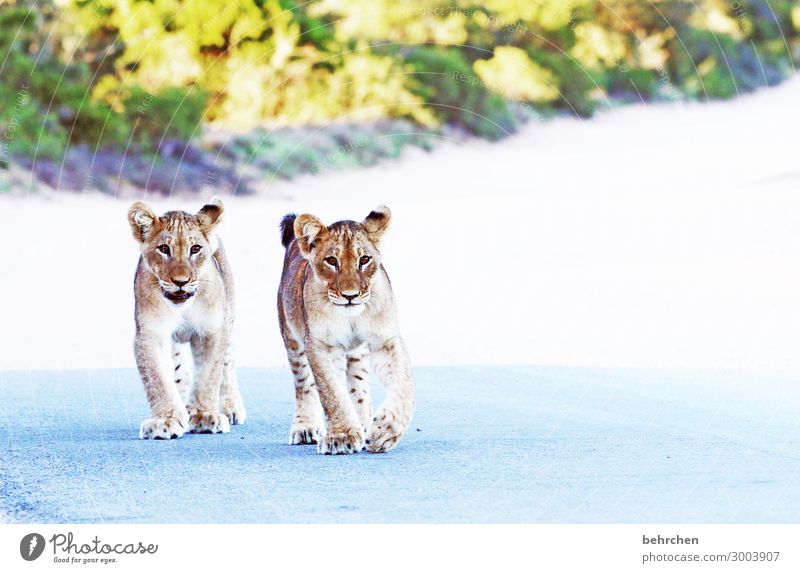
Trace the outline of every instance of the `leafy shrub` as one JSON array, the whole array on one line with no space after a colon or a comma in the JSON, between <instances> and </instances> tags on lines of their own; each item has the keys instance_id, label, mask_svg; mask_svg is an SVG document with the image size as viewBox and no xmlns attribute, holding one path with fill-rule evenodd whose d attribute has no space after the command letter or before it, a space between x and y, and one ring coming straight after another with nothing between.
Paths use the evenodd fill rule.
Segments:
<instances>
[{"instance_id":1,"label":"leafy shrub","mask_svg":"<svg viewBox=\"0 0 800 573\"><path fill-rule=\"evenodd\" d=\"M445 122L459 126L473 134L490 139L496 139L515 131L516 127L513 116L505 100L500 96L489 91L464 58L459 50L452 48L425 47L413 48L403 59L416 73L411 89L431 106L438 117Z\"/></svg>"},{"instance_id":2,"label":"leafy shrub","mask_svg":"<svg viewBox=\"0 0 800 573\"><path fill-rule=\"evenodd\" d=\"M0 61L4 60L2 80L0 84L0 152L0 160L7 164L8 157L15 155L39 155L53 158L64 150L68 141L67 131L58 122L55 113L43 113L38 85L38 79L46 68L45 62L33 76L34 61L28 53L29 46L35 41L37 34L35 20L29 17L27 9L13 6L0 9L0 30L14 30L13 34L0 32Z\"/></svg>"},{"instance_id":3,"label":"leafy shrub","mask_svg":"<svg viewBox=\"0 0 800 573\"><path fill-rule=\"evenodd\" d=\"M429 130L440 124L493 140L514 131L524 115L546 116L554 111L588 116L609 97L630 101L643 99L726 97L776 83L789 74L800 51L800 8L795 0L749 0L745 2L662 0L657 5L629 0L554 0L542 3L519 0L433 0L372 0L368 10L362 0L191 0L159 2L119 0L44 0L31 11L27 0L0 0L0 57L4 63L0 87L0 163L13 155L59 159L71 145L93 150L127 150L166 157L186 146L203 122L244 133L259 127L302 129L344 120L351 130L361 123L406 119ZM335 166L395 156L404 145L418 145L410 135L391 134L331 159L329 142L295 140L289 129L254 146L237 145L232 152L271 171L293 174L320 164L320 155Z\"/></svg>"},{"instance_id":4,"label":"leafy shrub","mask_svg":"<svg viewBox=\"0 0 800 573\"><path fill-rule=\"evenodd\" d=\"M677 52L670 62L670 71L676 82L686 94L692 97L727 98L762 87L776 84L787 74L788 62L765 49L746 42L737 42L730 37L702 30L690 30L680 37L686 48Z\"/></svg>"},{"instance_id":5,"label":"leafy shrub","mask_svg":"<svg viewBox=\"0 0 800 573\"><path fill-rule=\"evenodd\" d=\"M560 110L583 117L589 117L597 106L597 101L591 97L593 91L604 86L602 74L584 67L578 62L562 53L543 51L533 51L530 55L533 60L549 69L557 71L559 84L559 99L553 104Z\"/></svg>"},{"instance_id":6,"label":"leafy shrub","mask_svg":"<svg viewBox=\"0 0 800 573\"><path fill-rule=\"evenodd\" d=\"M188 139L200 123L205 107L205 94L177 87L152 96L138 86L112 93L105 89L108 101L93 96L93 73L87 64L73 61L63 62L48 51L34 52L34 47L43 45L42 32L27 9L13 6L0 9L0 31L11 30L15 33L0 32L0 54L5 60L0 88L0 131L5 137L4 156L14 155L56 159L63 156L68 146L84 144L96 149L124 149L130 145L134 150L155 151L160 139Z\"/></svg>"},{"instance_id":7,"label":"leafy shrub","mask_svg":"<svg viewBox=\"0 0 800 573\"><path fill-rule=\"evenodd\" d=\"M150 94L136 85L124 100L126 122L135 130L135 140L140 147L149 151L155 151L162 141L176 140L187 141L199 133L206 105L206 96L204 92L174 88L169 88L158 94Z\"/></svg>"}]
</instances>

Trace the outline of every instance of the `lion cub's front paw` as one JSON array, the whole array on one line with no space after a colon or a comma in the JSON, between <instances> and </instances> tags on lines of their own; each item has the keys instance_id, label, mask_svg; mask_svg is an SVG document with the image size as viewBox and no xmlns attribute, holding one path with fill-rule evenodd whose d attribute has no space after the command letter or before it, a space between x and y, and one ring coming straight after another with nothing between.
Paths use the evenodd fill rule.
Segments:
<instances>
[{"instance_id":1,"label":"lion cub's front paw","mask_svg":"<svg viewBox=\"0 0 800 573\"><path fill-rule=\"evenodd\" d=\"M232 425L240 425L244 424L247 416L246 408L241 403L229 402L226 401L222 407L222 412L227 418L231 426Z\"/></svg>"},{"instance_id":2,"label":"lion cub's front paw","mask_svg":"<svg viewBox=\"0 0 800 573\"><path fill-rule=\"evenodd\" d=\"M179 417L152 418L144 420L141 425L139 435L141 439L175 439L183 436L187 429L187 421L184 414L183 420Z\"/></svg>"},{"instance_id":3,"label":"lion cub's front paw","mask_svg":"<svg viewBox=\"0 0 800 573\"><path fill-rule=\"evenodd\" d=\"M330 432L318 442L318 453L323 454L350 454L360 452L364 447L364 431L359 428L351 428L343 432Z\"/></svg>"},{"instance_id":4,"label":"lion cub's front paw","mask_svg":"<svg viewBox=\"0 0 800 573\"><path fill-rule=\"evenodd\" d=\"M189 414L189 424L191 433L229 433L230 427L228 417L220 413L214 412L208 412L196 410L191 410Z\"/></svg>"},{"instance_id":5,"label":"lion cub's front paw","mask_svg":"<svg viewBox=\"0 0 800 573\"><path fill-rule=\"evenodd\" d=\"M311 422L304 421L302 422L294 422L290 430L289 443L291 445L319 444L324 434L324 430L321 425L317 425Z\"/></svg>"},{"instance_id":6,"label":"lion cub's front paw","mask_svg":"<svg viewBox=\"0 0 800 573\"><path fill-rule=\"evenodd\" d=\"M404 433L402 428L395 415L391 412L380 412L373 420L372 424L368 430L366 442L366 449L371 453L381 453L388 452L396 446Z\"/></svg>"}]
</instances>

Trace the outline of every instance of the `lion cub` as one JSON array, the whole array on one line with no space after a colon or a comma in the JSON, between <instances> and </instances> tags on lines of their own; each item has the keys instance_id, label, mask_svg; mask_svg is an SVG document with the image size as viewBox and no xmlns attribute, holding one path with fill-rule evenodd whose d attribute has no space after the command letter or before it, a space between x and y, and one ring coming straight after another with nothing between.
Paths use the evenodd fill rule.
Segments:
<instances>
[{"instance_id":1,"label":"lion cub","mask_svg":"<svg viewBox=\"0 0 800 573\"><path fill-rule=\"evenodd\" d=\"M128 218L134 237L139 243L141 252L134 282L136 331L134 345L136 361L151 409L151 417L141 424L140 437L144 439L169 439L181 437L186 431L216 433L230 432L230 424L244 424L246 414L238 387L231 351L230 337L234 318L232 276L222 245L215 232L223 212L223 205L217 198L193 215L180 211L170 211L159 217L143 202L134 203L129 209ZM196 373L193 386L189 352L192 356Z\"/></svg>"},{"instance_id":2,"label":"lion cub","mask_svg":"<svg viewBox=\"0 0 800 573\"><path fill-rule=\"evenodd\" d=\"M386 452L395 447L409 425L415 406L415 388L409 359L398 329L395 303L389 278L381 262L379 242L390 221L390 210L380 207L370 213L363 222L341 221L328 226L312 215L286 215L281 223L282 241L286 251L278 298L279 321L295 382L296 406L289 439L290 444L317 443L319 454L349 454L365 449L371 452ZM369 360L374 371L388 389L387 397L374 418L368 384Z\"/></svg>"}]
</instances>

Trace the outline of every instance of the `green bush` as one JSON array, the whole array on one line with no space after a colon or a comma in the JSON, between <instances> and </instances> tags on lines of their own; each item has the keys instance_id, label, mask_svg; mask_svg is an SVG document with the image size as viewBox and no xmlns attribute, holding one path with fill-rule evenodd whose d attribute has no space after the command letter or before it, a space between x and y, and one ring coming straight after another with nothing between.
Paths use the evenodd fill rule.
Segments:
<instances>
[{"instance_id":1,"label":"green bush","mask_svg":"<svg viewBox=\"0 0 800 573\"><path fill-rule=\"evenodd\" d=\"M733 38L702 30L689 30L679 38L686 48L680 52L675 45L676 54L670 61L670 75L682 91L691 97L728 98L763 87L776 84L789 73L789 62L779 54L773 53L763 45L736 42Z\"/></svg>"},{"instance_id":2,"label":"green bush","mask_svg":"<svg viewBox=\"0 0 800 573\"><path fill-rule=\"evenodd\" d=\"M55 157L63 153L68 141L68 132L58 121L56 113L43 109L41 95L39 91L39 77L49 72L46 60L34 71L34 60L28 53L29 47L37 39L37 27L35 19L28 16L28 9L13 7L0 8L0 61L4 61L2 80L0 84L0 143L3 159L16 155Z\"/></svg>"},{"instance_id":3,"label":"green bush","mask_svg":"<svg viewBox=\"0 0 800 573\"><path fill-rule=\"evenodd\" d=\"M375 139L344 154L330 154L331 141L319 146L302 140L304 128L343 120L348 126L404 119L430 130L446 126L493 140L513 132L525 116L544 117L556 112L589 116L607 98L629 101L675 98L723 98L777 83L790 74L800 49L797 0L751 0L739 2L664 0L657 5L626 0L555 0L539 3L522 0L473 1L405 0L372 0L367 11L362 0L269 0L153 2L142 0L46 0L34 6L25 0L0 0L0 57L4 63L0 85L0 162L15 154L59 159L69 146L163 154L162 142L189 141L204 121L241 132L267 126L292 128L255 145L234 146L233 154L272 170L293 174L323 163L344 166L397 155L404 145L423 145L407 134ZM535 89L537 76L551 88L544 96Z\"/></svg>"},{"instance_id":4,"label":"green bush","mask_svg":"<svg viewBox=\"0 0 800 573\"><path fill-rule=\"evenodd\" d=\"M413 84L410 82L412 92L421 97L432 107L436 116L445 122L461 127L473 134L490 139L497 139L514 132L516 128L514 117L506 101L500 96L488 91L459 50L452 48L425 47L413 48L403 59L415 72Z\"/></svg>"},{"instance_id":5,"label":"green bush","mask_svg":"<svg viewBox=\"0 0 800 573\"><path fill-rule=\"evenodd\" d=\"M530 51L529 56L533 61L556 72L559 83L560 98L553 104L560 110L583 117L591 116L597 105L597 101L590 98L590 94L598 88L602 89L606 87L603 74L587 69L571 58L560 52L540 51Z\"/></svg>"},{"instance_id":6,"label":"green bush","mask_svg":"<svg viewBox=\"0 0 800 573\"><path fill-rule=\"evenodd\" d=\"M29 69L17 54L13 54L6 62L4 82L0 82L0 145L4 146L5 156L23 155L53 158L63 154L69 139L67 130L58 122L54 113L43 113L40 102L36 100L27 77ZM24 73L18 73L22 69Z\"/></svg>"},{"instance_id":7,"label":"green bush","mask_svg":"<svg viewBox=\"0 0 800 573\"><path fill-rule=\"evenodd\" d=\"M73 61L63 62L52 53L44 50L37 54L33 50L44 42L41 27L25 8L12 6L0 8L0 58L4 59L3 80L0 84L0 136L4 141L4 156L24 156L51 159L62 157L69 145L86 145L98 149L125 149L129 144L133 150L154 151L161 138L187 140L201 121L206 103L206 95L198 91L172 88L151 96L137 85L127 89L125 97L119 98L117 109L109 102L97 99L93 94L93 73L87 64Z\"/></svg>"},{"instance_id":8,"label":"green bush","mask_svg":"<svg viewBox=\"0 0 800 573\"><path fill-rule=\"evenodd\" d=\"M607 72L605 76L605 88L611 98L634 102L639 102L641 97L654 100L659 98L660 93L659 89L660 85L658 74L652 70L615 67Z\"/></svg>"},{"instance_id":9,"label":"green bush","mask_svg":"<svg viewBox=\"0 0 800 573\"><path fill-rule=\"evenodd\" d=\"M124 115L126 124L130 126L136 146L149 151L155 151L161 141L172 140L186 141L198 135L206 104L206 94L197 90L188 90L177 88L169 88L158 94L150 94L138 86L132 89L129 95L124 101L125 110Z\"/></svg>"}]
</instances>

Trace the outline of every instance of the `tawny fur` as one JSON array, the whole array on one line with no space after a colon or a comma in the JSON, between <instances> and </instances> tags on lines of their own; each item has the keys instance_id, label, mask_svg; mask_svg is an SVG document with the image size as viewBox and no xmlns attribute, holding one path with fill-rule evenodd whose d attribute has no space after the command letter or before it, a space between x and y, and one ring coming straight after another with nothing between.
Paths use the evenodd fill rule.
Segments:
<instances>
[{"instance_id":1,"label":"tawny fur","mask_svg":"<svg viewBox=\"0 0 800 573\"><path fill-rule=\"evenodd\" d=\"M231 349L231 333L234 319L233 282L225 252L215 230L223 212L222 202L215 199L196 214L172 211L158 217L146 203L138 202L129 207L128 218L133 235L139 244L141 253L134 281L136 333L134 343L136 361L151 410L151 417L141 422L140 437L144 439L169 439L181 437L186 431L214 433L230 431L230 424L244 424L246 413L238 387Z\"/></svg>"},{"instance_id":2,"label":"tawny fur","mask_svg":"<svg viewBox=\"0 0 800 573\"><path fill-rule=\"evenodd\" d=\"M289 439L290 444L318 443L318 452L326 454L356 453L365 447L369 452L385 452L395 447L408 428L415 406L415 389L409 358L398 329L396 305L388 276L381 262L379 242L390 221L390 211L385 207L378 207L363 222L343 221L326 226L313 215L287 215L282 222L282 242L286 250L278 298L279 321L295 383L296 406ZM387 398L373 417L369 387L370 361L373 371L387 388Z\"/></svg>"}]
</instances>

